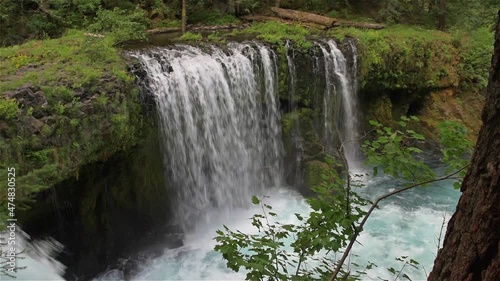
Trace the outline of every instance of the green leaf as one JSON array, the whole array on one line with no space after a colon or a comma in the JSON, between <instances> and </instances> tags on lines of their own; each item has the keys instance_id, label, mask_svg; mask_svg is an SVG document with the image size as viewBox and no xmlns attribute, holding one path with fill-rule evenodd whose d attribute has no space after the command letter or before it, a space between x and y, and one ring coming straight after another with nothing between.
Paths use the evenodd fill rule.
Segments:
<instances>
[{"instance_id":1,"label":"green leaf","mask_svg":"<svg viewBox=\"0 0 500 281\"><path fill-rule=\"evenodd\" d=\"M260 203L260 201L256 196L252 196L252 203L256 205Z\"/></svg>"}]
</instances>

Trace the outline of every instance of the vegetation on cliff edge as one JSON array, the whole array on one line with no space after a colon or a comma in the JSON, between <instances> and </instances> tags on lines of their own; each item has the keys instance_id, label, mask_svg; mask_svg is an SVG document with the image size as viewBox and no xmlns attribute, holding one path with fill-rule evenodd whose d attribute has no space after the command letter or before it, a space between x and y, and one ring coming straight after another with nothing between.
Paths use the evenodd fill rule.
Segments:
<instances>
[{"instance_id":1,"label":"vegetation on cliff edge","mask_svg":"<svg viewBox=\"0 0 500 281\"><path fill-rule=\"evenodd\" d=\"M86 164L107 159L118 151L127 149L137 143L144 123L141 113L138 91L133 78L126 68L125 61L114 46L112 38L98 38L84 35L82 31L71 31L59 39L39 41L31 41L23 45L0 49L1 76L0 85L0 137L0 169L4 170L8 167L16 167L17 199L21 209L31 195L73 176L77 179L80 167ZM1 205L6 204L7 192L0 192ZM1 173L0 181L6 182L6 173ZM6 206L2 206L2 211L7 210Z\"/></svg>"}]
</instances>

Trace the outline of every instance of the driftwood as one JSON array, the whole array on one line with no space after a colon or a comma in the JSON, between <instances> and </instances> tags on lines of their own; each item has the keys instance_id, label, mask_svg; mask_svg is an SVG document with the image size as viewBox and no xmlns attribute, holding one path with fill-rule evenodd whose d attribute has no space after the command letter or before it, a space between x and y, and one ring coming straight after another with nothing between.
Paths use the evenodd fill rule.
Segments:
<instances>
[{"instance_id":1,"label":"driftwood","mask_svg":"<svg viewBox=\"0 0 500 281\"><path fill-rule=\"evenodd\" d=\"M381 24L362 22L347 21L328 17L310 13L287 9L272 7L271 10L276 13L280 17L286 19L298 21L303 22L308 22L320 25L329 28L341 26L346 27L351 27L371 29L376 29L376 30L385 28L385 25Z\"/></svg>"},{"instance_id":2,"label":"driftwood","mask_svg":"<svg viewBox=\"0 0 500 281\"><path fill-rule=\"evenodd\" d=\"M272 7L271 10L276 13L280 17L292 20L297 20L303 22L309 22L317 24L328 27L333 27L336 21L336 19L311 13L304 12L295 10Z\"/></svg>"}]
</instances>

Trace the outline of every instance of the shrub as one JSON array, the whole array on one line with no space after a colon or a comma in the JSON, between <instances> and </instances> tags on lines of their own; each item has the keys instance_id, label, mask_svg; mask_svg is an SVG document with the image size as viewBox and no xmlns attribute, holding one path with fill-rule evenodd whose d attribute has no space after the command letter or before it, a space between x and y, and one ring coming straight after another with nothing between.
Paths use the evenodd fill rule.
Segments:
<instances>
[{"instance_id":1,"label":"shrub","mask_svg":"<svg viewBox=\"0 0 500 281\"><path fill-rule=\"evenodd\" d=\"M188 41L193 41L202 40L202 35L199 33L195 33L187 32L182 35L182 36L178 38L179 40Z\"/></svg>"},{"instance_id":2,"label":"shrub","mask_svg":"<svg viewBox=\"0 0 500 281\"><path fill-rule=\"evenodd\" d=\"M478 29L469 35L465 35L462 33L456 33L454 37L460 37L460 46L461 44L458 70L460 77L460 85L467 88L476 87L483 88L487 86L488 80L488 74L491 62L491 55L493 51L493 32L484 27Z\"/></svg>"},{"instance_id":3,"label":"shrub","mask_svg":"<svg viewBox=\"0 0 500 281\"><path fill-rule=\"evenodd\" d=\"M141 9L137 9L131 12L117 8L110 10L104 10L102 9L97 12L97 16L95 22L89 25L89 29L94 32L102 33L110 35L114 38L116 42L122 42L130 40L144 40L148 37L146 31L149 26L149 21L145 15L145 11Z\"/></svg>"},{"instance_id":4,"label":"shrub","mask_svg":"<svg viewBox=\"0 0 500 281\"><path fill-rule=\"evenodd\" d=\"M271 21L263 23L255 24L241 32L246 33L256 34L258 38L270 43L275 44L280 44L287 40L292 40L299 49L308 50L313 44L305 38L312 33L302 26L282 23Z\"/></svg>"},{"instance_id":5,"label":"shrub","mask_svg":"<svg viewBox=\"0 0 500 281\"><path fill-rule=\"evenodd\" d=\"M9 120L11 120L15 118L19 115L20 111L17 101L13 99L0 99L0 119Z\"/></svg>"}]
</instances>

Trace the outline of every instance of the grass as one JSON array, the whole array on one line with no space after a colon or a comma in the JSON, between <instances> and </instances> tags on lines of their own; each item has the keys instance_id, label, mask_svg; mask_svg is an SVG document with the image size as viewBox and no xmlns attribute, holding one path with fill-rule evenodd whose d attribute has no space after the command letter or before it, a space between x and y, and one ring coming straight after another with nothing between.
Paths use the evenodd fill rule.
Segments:
<instances>
[{"instance_id":1,"label":"grass","mask_svg":"<svg viewBox=\"0 0 500 281\"><path fill-rule=\"evenodd\" d=\"M307 50L313 45L309 39L311 37L318 32L308 29L302 26L294 24L288 24L272 21L268 21L266 22L254 24L250 27L246 29L233 32L234 36L249 34L256 36L259 39L272 44L281 45L287 40L292 40L297 48L303 50Z\"/></svg>"},{"instance_id":2,"label":"grass","mask_svg":"<svg viewBox=\"0 0 500 281\"><path fill-rule=\"evenodd\" d=\"M429 30L401 25L394 25L382 30L364 30L353 28L344 28L334 29L328 32L329 36L342 40L346 37L352 37L357 39L362 59L361 72L362 85L374 88L398 89L454 87L458 85L459 78L457 72L458 49L453 46L452 38L449 34L433 30Z\"/></svg>"},{"instance_id":3,"label":"grass","mask_svg":"<svg viewBox=\"0 0 500 281\"><path fill-rule=\"evenodd\" d=\"M125 61L114 46L113 37L98 38L86 35L81 31L73 31L58 39L31 41L21 45L0 49L0 118L2 122L0 144L0 170L15 164L17 170L18 200L20 207L28 206L32 195L73 176L85 165L93 162L105 160L118 151L127 150L136 144L144 127L138 95L133 76L128 73ZM40 88L48 103L44 105L35 104L27 109L24 105L4 97L4 92L14 90L28 83ZM0 205L6 202L4 188L0 186ZM1 206L0 215L3 222L5 206ZM0 174L0 181L6 181L5 174ZM35 130L33 124L38 124Z\"/></svg>"},{"instance_id":4,"label":"grass","mask_svg":"<svg viewBox=\"0 0 500 281\"><path fill-rule=\"evenodd\" d=\"M203 37L202 37L201 33L197 33L187 32L178 38L177 39L177 40L182 41L201 41Z\"/></svg>"},{"instance_id":5,"label":"grass","mask_svg":"<svg viewBox=\"0 0 500 281\"><path fill-rule=\"evenodd\" d=\"M31 41L21 45L0 49L0 63L2 67L0 71L0 92L13 90L29 82L35 84L54 87L61 86L69 86L73 88L85 87L95 83L97 78L104 76L112 67L124 69L123 61L118 52L113 46L114 42L111 37L99 38L87 36L81 31L72 30L60 39L42 40Z\"/></svg>"}]
</instances>

